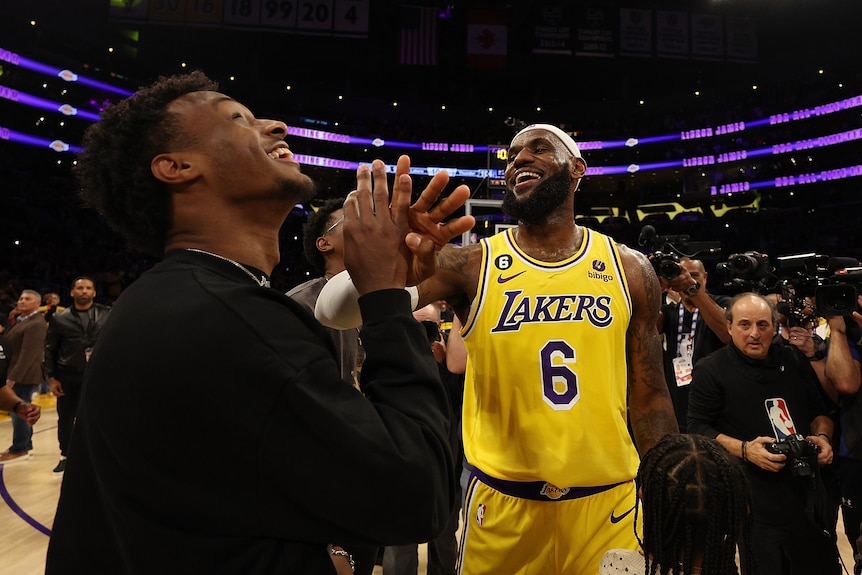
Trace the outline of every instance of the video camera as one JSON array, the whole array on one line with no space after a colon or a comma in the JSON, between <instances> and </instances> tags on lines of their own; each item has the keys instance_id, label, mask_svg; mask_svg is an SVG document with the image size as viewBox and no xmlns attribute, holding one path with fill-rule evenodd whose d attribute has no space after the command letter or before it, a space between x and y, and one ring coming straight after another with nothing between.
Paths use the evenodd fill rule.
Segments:
<instances>
[{"instance_id":1,"label":"video camera","mask_svg":"<svg viewBox=\"0 0 862 575\"><path fill-rule=\"evenodd\" d=\"M813 314L820 317L849 316L857 309L857 296L862 285L862 267L857 259L844 257L834 257L813 253L777 257L778 265L775 273L780 279L778 284L784 300L790 305L792 314L797 315L803 310L810 310L810 306L804 300L808 297L815 297L816 307L806 315Z\"/></svg>"},{"instance_id":2,"label":"video camera","mask_svg":"<svg viewBox=\"0 0 862 575\"><path fill-rule=\"evenodd\" d=\"M767 288L767 279L770 273L769 257L765 254L754 251L745 251L747 252L733 254L729 256L727 261L716 264L716 271L723 279L723 291L730 293L740 293L748 291L763 293Z\"/></svg>"},{"instance_id":3,"label":"video camera","mask_svg":"<svg viewBox=\"0 0 862 575\"><path fill-rule=\"evenodd\" d=\"M681 274L680 262L681 258L698 258L721 253L721 242L713 241L690 241L689 235L679 235L657 236L655 228L651 225L644 225L638 238L638 245L643 247L652 252L649 256L656 273L659 277L671 280ZM659 249L654 249L657 245Z\"/></svg>"}]
</instances>

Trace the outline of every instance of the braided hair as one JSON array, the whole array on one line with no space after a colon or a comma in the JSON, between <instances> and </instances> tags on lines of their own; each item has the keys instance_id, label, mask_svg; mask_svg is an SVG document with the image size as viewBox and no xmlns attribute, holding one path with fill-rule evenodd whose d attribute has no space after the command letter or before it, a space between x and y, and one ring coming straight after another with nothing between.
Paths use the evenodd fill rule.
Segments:
<instances>
[{"instance_id":1,"label":"braided hair","mask_svg":"<svg viewBox=\"0 0 862 575\"><path fill-rule=\"evenodd\" d=\"M736 554L738 545L743 575L755 573L750 551L750 497L748 481L741 462L730 454L715 440L696 434L668 434L646 453L639 468L637 482L643 505L643 540L638 537L645 554L645 574L650 575L692 575L693 561L702 557L702 573L706 575L737 575Z\"/></svg>"},{"instance_id":2,"label":"braided hair","mask_svg":"<svg viewBox=\"0 0 862 575\"><path fill-rule=\"evenodd\" d=\"M90 125L83 135L83 148L74 171L80 185L79 193L83 200L105 218L108 224L124 238L130 248L159 257L163 255L167 233L172 222L170 193L166 185L155 178L151 172L151 160L157 155L180 146L194 143L194 135L185 133L176 116L168 111L169 104L185 94L201 91L217 91L219 85L198 70L187 74L160 77L156 82L121 101L108 107L102 112L100 122Z\"/></svg>"}]
</instances>

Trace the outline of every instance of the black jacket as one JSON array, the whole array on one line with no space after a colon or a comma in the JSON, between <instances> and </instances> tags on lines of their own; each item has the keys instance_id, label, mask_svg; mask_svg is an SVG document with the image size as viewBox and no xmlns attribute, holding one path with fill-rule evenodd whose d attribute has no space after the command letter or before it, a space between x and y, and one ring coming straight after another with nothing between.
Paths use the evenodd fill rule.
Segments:
<instances>
[{"instance_id":1,"label":"black jacket","mask_svg":"<svg viewBox=\"0 0 862 575\"><path fill-rule=\"evenodd\" d=\"M110 307L100 304L94 303L88 311L90 320L85 330L79 315L85 312L77 312L71 307L53 315L48 327L45 344L44 369L46 378L53 377L56 371L71 371L79 373L83 372L86 364L85 349L93 347L100 332L111 311Z\"/></svg>"},{"instance_id":2,"label":"black jacket","mask_svg":"<svg viewBox=\"0 0 862 575\"><path fill-rule=\"evenodd\" d=\"M442 532L457 494L453 458L449 444L450 406L423 328L412 316L407 291L395 289L369 293L358 300L364 320L363 342L367 355L360 378L364 395L342 380L331 338L308 311L277 290L260 287L236 266L208 255L174 251L130 285L119 298L97 342L87 369L47 556L46 575L303 574L335 574L326 543L374 545L420 543Z\"/></svg>"}]
</instances>

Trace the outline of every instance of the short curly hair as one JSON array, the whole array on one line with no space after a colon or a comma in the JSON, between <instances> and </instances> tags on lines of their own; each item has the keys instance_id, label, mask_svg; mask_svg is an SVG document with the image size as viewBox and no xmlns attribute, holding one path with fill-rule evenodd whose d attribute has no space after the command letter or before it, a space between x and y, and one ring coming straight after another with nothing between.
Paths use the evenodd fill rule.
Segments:
<instances>
[{"instance_id":1,"label":"short curly hair","mask_svg":"<svg viewBox=\"0 0 862 575\"><path fill-rule=\"evenodd\" d=\"M218 91L218 84L199 70L185 74L159 77L154 83L104 110L100 121L88 127L83 136L83 151L79 156L74 172L79 184L79 194L86 204L92 207L105 218L108 224L124 238L129 248L159 257L164 253L166 236L172 222L170 194L166 185L154 177L150 167L152 158L177 146L194 142L194 135L183 132L176 116L166 111L169 104L185 94L201 91Z\"/></svg>"},{"instance_id":2,"label":"short curly hair","mask_svg":"<svg viewBox=\"0 0 862 575\"><path fill-rule=\"evenodd\" d=\"M316 242L317 238L321 237L326 229L329 220L332 213L342 208L345 200L345 197L329 199L315 211L308 216L307 220L303 226L303 252L306 260L316 269L324 273L326 264L323 254L317 249Z\"/></svg>"}]
</instances>

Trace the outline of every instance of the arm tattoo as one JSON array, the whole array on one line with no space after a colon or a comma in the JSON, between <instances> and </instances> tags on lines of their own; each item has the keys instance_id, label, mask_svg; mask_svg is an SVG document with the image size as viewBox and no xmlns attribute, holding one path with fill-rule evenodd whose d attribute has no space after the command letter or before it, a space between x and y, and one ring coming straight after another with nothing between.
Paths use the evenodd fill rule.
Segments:
<instances>
[{"instance_id":1,"label":"arm tattoo","mask_svg":"<svg viewBox=\"0 0 862 575\"><path fill-rule=\"evenodd\" d=\"M663 356L657 333L652 333L640 329L635 333L638 341L638 347L644 351L638 354L641 363L640 372L647 374L658 367L658 377L648 377L644 378L646 385L658 391L662 391L666 389L663 370ZM645 297L644 305L646 306L647 316L645 326L656 326L658 314L660 309L661 293L660 285L651 270L650 264L642 262L640 267Z\"/></svg>"},{"instance_id":2,"label":"arm tattoo","mask_svg":"<svg viewBox=\"0 0 862 575\"><path fill-rule=\"evenodd\" d=\"M420 302L429 302L439 299L446 299L457 311L468 307L475 290L474 286L479 265L474 254L481 256L481 250L479 246L462 247L451 245L447 245L437 253L436 258L437 271L432 277L418 285Z\"/></svg>"},{"instance_id":3,"label":"arm tattoo","mask_svg":"<svg viewBox=\"0 0 862 575\"><path fill-rule=\"evenodd\" d=\"M469 278L468 272L469 268L468 264L471 250L461 247L453 246L451 247L444 247L437 255L437 265L439 269L456 273L465 279Z\"/></svg>"},{"instance_id":4,"label":"arm tattoo","mask_svg":"<svg viewBox=\"0 0 862 575\"><path fill-rule=\"evenodd\" d=\"M635 439L635 445L641 457L665 435L668 433L674 433L678 432L678 424L676 418L669 415L666 411L660 410L656 410L646 413L636 421L632 421L632 428Z\"/></svg>"},{"instance_id":5,"label":"arm tattoo","mask_svg":"<svg viewBox=\"0 0 862 575\"><path fill-rule=\"evenodd\" d=\"M666 433L679 431L664 375L663 356L658 333L656 329L657 319L660 310L661 294L660 284L647 259L638 255L634 255L634 260L630 269L632 273L633 324L629 328L628 344L629 348L629 388L630 404L631 425L637 448L642 455Z\"/></svg>"}]
</instances>

